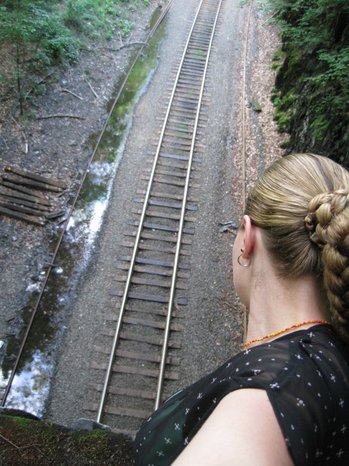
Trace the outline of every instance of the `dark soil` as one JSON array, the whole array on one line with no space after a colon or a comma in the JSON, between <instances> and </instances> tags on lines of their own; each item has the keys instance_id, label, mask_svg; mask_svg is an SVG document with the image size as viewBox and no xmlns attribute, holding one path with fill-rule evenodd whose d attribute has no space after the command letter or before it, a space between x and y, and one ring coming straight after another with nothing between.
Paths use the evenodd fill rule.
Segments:
<instances>
[{"instance_id":1,"label":"dark soil","mask_svg":"<svg viewBox=\"0 0 349 466\"><path fill-rule=\"evenodd\" d=\"M100 465L126 466L132 463L132 445L128 438L120 434L115 434L100 429L91 431L73 431L58 425L33 419L14 413L15 415L0 415L0 465L13 466L38 465L43 466L61 466L66 465L75 466Z\"/></svg>"}]
</instances>

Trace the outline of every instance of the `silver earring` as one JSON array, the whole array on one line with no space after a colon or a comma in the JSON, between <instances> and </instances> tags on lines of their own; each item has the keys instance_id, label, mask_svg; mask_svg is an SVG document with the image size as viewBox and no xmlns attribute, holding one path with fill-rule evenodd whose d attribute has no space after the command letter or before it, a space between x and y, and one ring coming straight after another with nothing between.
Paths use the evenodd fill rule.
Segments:
<instances>
[{"instance_id":1,"label":"silver earring","mask_svg":"<svg viewBox=\"0 0 349 466\"><path fill-rule=\"evenodd\" d=\"M241 253L238 257L237 261L239 265L246 268L250 266L250 261L249 259L247 264L246 262L245 264L241 262L241 259L243 255L244 252L241 248Z\"/></svg>"}]
</instances>

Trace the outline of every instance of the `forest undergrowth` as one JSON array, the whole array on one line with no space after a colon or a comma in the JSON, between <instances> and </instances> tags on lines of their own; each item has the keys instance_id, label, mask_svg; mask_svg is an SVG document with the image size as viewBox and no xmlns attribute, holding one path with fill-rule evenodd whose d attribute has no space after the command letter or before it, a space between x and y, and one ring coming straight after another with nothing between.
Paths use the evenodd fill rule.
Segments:
<instances>
[{"instance_id":1,"label":"forest undergrowth","mask_svg":"<svg viewBox=\"0 0 349 466\"><path fill-rule=\"evenodd\" d=\"M148 5L150 0L52 0L48 2L44 0L3 0L0 5L0 46L4 57L0 71L0 84L5 95L15 93L18 103L21 116L24 112L25 103L29 103L33 95L43 93L45 89L44 78L52 66L64 66L74 63L78 58L80 51L88 46L88 41L102 39L107 40L112 38L117 31L121 39L127 37L132 30L133 24L129 17L131 11Z\"/></svg>"},{"instance_id":2,"label":"forest undergrowth","mask_svg":"<svg viewBox=\"0 0 349 466\"><path fill-rule=\"evenodd\" d=\"M279 68L273 95L273 102L276 108L275 115L280 130L289 133L289 139L286 145L287 151L311 151L326 155L349 167L349 5L347 0L266 0L266 4L270 11L272 18L280 27L283 46L276 54L273 67Z\"/></svg>"}]
</instances>

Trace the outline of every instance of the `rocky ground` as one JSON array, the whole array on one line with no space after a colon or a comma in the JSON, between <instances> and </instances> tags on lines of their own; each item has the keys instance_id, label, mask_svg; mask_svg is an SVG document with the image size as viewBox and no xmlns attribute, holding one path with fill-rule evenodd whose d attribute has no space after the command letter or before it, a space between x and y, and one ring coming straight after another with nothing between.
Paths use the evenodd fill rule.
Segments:
<instances>
[{"instance_id":1,"label":"rocky ground","mask_svg":"<svg viewBox=\"0 0 349 466\"><path fill-rule=\"evenodd\" d=\"M218 221L238 220L243 208L243 194L268 164L283 153L280 147L282 140L272 119L273 112L270 97L275 75L271 67L274 52L279 44L277 33L269 24L267 15L253 1L251 7L245 6L236 25L239 42L233 51L225 50L226 55L233 54L237 64L232 81L224 84L229 92L234 88L234 104L226 129L219 131L219 141L230 158L227 164L226 189L220 184L222 167L216 166L218 174L213 174L209 186L220 186L219 190L206 192L208 203L213 191L217 198L210 206L210 210L219 205L220 212L212 219L211 230L205 229L201 235L210 238L221 237L220 242L204 261L209 262L213 257L217 280L203 280L198 290L206 288L205 296L192 295L192 301L200 297L201 315L191 313L188 328L197 328L188 340L187 355L191 353L191 361L183 370L181 383L185 384L213 367L238 348L241 341L242 327L241 310L229 284L231 277L229 253L234 235L230 230L218 235ZM70 202L91 154L96 133L103 127L108 111L108 104L116 87L126 70L131 56L131 47L126 47L115 53L111 49L120 47L120 38L114 38L114 42L96 44L82 56L78 65L63 72L57 70L50 76L45 95L33 99L37 117L66 113L84 118L80 119L49 118L19 121L14 100L8 97L1 109L0 172L9 164L15 164L32 171L64 180L70 187L61 202ZM7 334L18 332L22 324L21 309L25 306L30 295L30 285L35 282L49 260L50 242L55 224L40 228L0 216L0 228L2 241L0 262L2 291L0 298L0 337L5 343ZM25 461L26 450L28 454L27 462L11 464L47 464L32 462L33 449L27 449L28 440L14 435L13 429L0 431L7 438L0 441L6 445L6 452ZM65 396L64 390L55 384L55 397L50 401L49 419L68 425L80 412L80 407L71 413L61 409ZM144 40L152 11L158 6L158 2L150 2L151 6L144 12L135 12L136 27L129 42ZM59 464L115 464L111 458L109 463L68 462ZM193 254L194 259L204 256L199 244ZM44 458L51 446L47 450L41 440L37 440ZM66 364L68 351L61 356L61 366ZM73 340L68 333L65 346L69 347ZM212 310L220 306L219 316L212 315ZM86 302L79 302L76 307L86 306ZM1 456L5 464L10 464L5 456ZM227 270L219 276L218 269ZM67 89L80 97L67 93ZM223 33L230 36L227 28ZM88 279L95 273L91 270Z\"/></svg>"}]
</instances>

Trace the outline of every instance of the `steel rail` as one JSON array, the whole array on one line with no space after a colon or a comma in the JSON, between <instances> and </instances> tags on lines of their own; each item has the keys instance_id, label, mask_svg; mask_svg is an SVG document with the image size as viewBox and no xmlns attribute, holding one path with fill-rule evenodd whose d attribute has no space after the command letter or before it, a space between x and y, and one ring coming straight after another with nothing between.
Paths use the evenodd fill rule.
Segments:
<instances>
[{"instance_id":1,"label":"steel rail","mask_svg":"<svg viewBox=\"0 0 349 466\"><path fill-rule=\"evenodd\" d=\"M156 397L154 408L156 410L159 406L161 398L166 361L172 314L177 276L177 271L179 259L182 238L184 222L189 186L196 137L199 121L200 112L201 108L208 65L214 36L221 6L223 0L220 0L217 10L212 30L203 74L194 127L189 157L187 173L181 210L180 221L178 233L172 278L171 283L170 296L169 300L164 337L163 349L161 358L160 367Z\"/></svg>"},{"instance_id":2,"label":"steel rail","mask_svg":"<svg viewBox=\"0 0 349 466\"><path fill-rule=\"evenodd\" d=\"M113 363L116 350L119 340L123 317L125 312L132 275L142 231L148 203L157 165L166 127L171 109L182 68L194 28L204 0L201 0L194 18L184 49L178 69L163 123L156 151L144 200L143 206L133 249L126 281L125 285L117 323L114 336L108 364L99 405L96 421L101 422L102 416L107 394L108 387L111 376Z\"/></svg>"},{"instance_id":3,"label":"steel rail","mask_svg":"<svg viewBox=\"0 0 349 466\"><path fill-rule=\"evenodd\" d=\"M242 115L242 126L241 130L242 136L242 147L241 151L242 165L242 214L244 214L246 207L246 161L247 157L246 148L246 122L247 118L246 113L247 112L246 105L246 88L247 64L248 44L250 32L251 8L251 3L250 1L248 12L248 20L246 28L246 38L244 50L243 61L243 68L242 91L242 107L241 111ZM244 311L243 318L243 341L247 341L246 340L248 321L248 313Z\"/></svg>"},{"instance_id":4,"label":"steel rail","mask_svg":"<svg viewBox=\"0 0 349 466\"><path fill-rule=\"evenodd\" d=\"M30 319L29 321L14 363L13 368L2 397L0 406L4 407L6 403L13 381L15 375L34 321L45 290L56 259L68 226L69 221L72 215L90 166L95 156L110 119L113 111L118 101L130 75L138 59L146 46L148 41L153 35L163 20L172 5L173 0L170 0L166 7L163 11L146 37L145 41L138 51L134 60L131 65L127 74L124 79L114 100L111 108L97 140L93 151L88 161L87 166L77 191L57 242L51 261L48 265L48 268L37 299L33 308Z\"/></svg>"}]
</instances>

